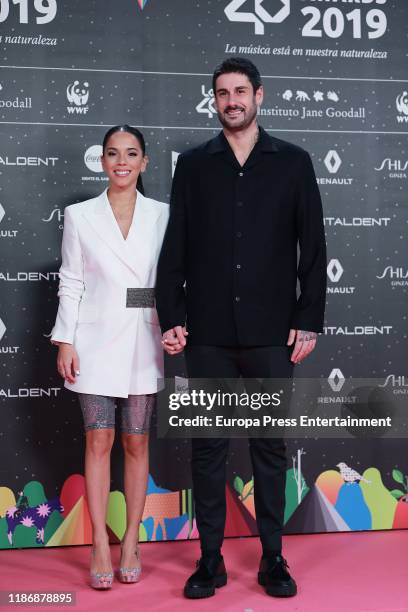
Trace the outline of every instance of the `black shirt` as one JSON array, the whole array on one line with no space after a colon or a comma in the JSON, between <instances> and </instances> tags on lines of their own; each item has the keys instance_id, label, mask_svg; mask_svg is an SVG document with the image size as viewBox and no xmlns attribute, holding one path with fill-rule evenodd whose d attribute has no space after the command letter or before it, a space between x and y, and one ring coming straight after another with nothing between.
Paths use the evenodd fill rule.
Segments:
<instances>
[{"instance_id":1,"label":"black shirt","mask_svg":"<svg viewBox=\"0 0 408 612\"><path fill-rule=\"evenodd\" d=\"M270 136L260 127L259 139L244 165L240 166L223 132L208 142L179 156L172 188L170 217L159 261L156 292L157 309L163 331L187 323L189 344L245 346L286 344L290 328L322 332L326 285L326 254L321 201L310 157L303 149ZM297 299L296 286L299 277L301 292ZM296 254L300 246L299 262Z\"/></svg>"}]
</instances>

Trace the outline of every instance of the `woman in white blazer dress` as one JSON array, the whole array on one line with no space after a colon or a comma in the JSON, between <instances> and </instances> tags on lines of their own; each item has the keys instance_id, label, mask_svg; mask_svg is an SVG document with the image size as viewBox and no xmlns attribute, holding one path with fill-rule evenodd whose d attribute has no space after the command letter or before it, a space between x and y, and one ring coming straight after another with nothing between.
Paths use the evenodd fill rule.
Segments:
<instances>
[{"instance_id":1,"label":"woman in white blazer dress","mask_svg":"<svg viewBox=\"0 0 408 612\"><path fill-rule=\"evenodd\" d=\"M109 188L97 197L65 208L59 291L59 308L51 339L59 348L57 366L67 388L78 393L85 423L86 437L85 473L88 503L93 527L93 545L91 561L91 587L107 589L112 585L113 576L106 524L107 505L110 486L110 453L114 439L115 407L121 407L121 424L125 461L124 479L127 508L127 528L122 542L119 578L122 582L136 582L141 574L138 541L139 526L144 507L148 473L148 433L151 413L163 373L163 354L160 329L153 295L157 262L168 219L168 205L144 197L141 176L147 165L144 138L138 130L127 125L114 127L106 134L103 145L102 165L109 179Z\"/></svg>"}]
</instances>

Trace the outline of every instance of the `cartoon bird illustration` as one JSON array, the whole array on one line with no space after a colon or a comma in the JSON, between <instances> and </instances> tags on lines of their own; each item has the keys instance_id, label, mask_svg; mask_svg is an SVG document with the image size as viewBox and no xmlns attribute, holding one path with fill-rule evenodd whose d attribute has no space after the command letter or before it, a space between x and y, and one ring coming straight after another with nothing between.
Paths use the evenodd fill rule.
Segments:
<instances>
[{"instance_id":1,"label":"cartoon bird illustration","mask_svg":"<svg viewBox=\"0 0 408 612\"><path fill-rule=\"evenodd\" d=\"M351 468L344 462L340 462L336 467L338 467L341 475L343 479L346 483L351 484L357 481L363 481L367 483L372 483L360 475L358 472Z\"/></svg>"}]
</instances>

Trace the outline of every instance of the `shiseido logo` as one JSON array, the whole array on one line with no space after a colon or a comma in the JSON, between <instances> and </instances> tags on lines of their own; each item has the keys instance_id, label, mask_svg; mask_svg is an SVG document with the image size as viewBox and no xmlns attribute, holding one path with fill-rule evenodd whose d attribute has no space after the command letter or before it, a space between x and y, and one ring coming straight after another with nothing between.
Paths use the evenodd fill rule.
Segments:
<instances>
[{"instance_id":1,"label":"shiseido logo","mask_svg":"<svg viewBox=\"0 0 408 612\"><path fill-rule=\"evenodd\" d=\"M278 9L271 13L264 7L264 0L252 0L252 3L245 0L233 0L225 7L225 13L229 21L234 22L253 23L256 36L265 34L265 24L270 23L281 23L290 15L290 0L277 0L273 5ZM252 13L249 8L253 9ZM268 1L268 6L271 3Z\"/></svg>"},{"instance_id":2,"label":"shiseido logo","mask_svg":"<svg viewBox=\"0 0 408 612\"><path fill-rule=\"evenodd\" d=\"M378 386L382 388L391 387L394 394L397 395L408 395L408 378L402 374L398 376L394 374L388 375L383 384Z\"/></svg>"},{"instance_id":3,"label":"shiseido logo","mask_svg":"<svg viewBox=\"0 0 408 612\"><path fill-rule=\"evenodd\" d=\"M53 221L57 221L58 224L60 229L63 229L63 223L64 214L61 210L60 208L56 208L52 210L47 218L42 218L42 222L49 223Z\"/></svg>"},{"instance_id":4,"label":"shiseido logo","mask_svg":"<svg viewBox=\"0 0 408 612\"><path fill-rule=\"evenodd\" d=\"M382 280L388 278L391 282L391 286L395 287L402 286L408 286L408 269L404 269L403 267L399 267L387 266L384 270L381 275L377 275L376 278Z\"/></svg>"},{"instance_id":5,"label":"shiseido logo","mask_svg":"<svg viewBox=\"0 0 408 612\"><path fill-rule=\"evenodd\" d=\"M77 80L72 83L68 85L66 91L68 103L67 110L69 114L85 114L88 112L89 108L87 104L89 97L89 83L85 82L81 85L78 80Z\"/></svg>"},{"instance_id":6,"label":"shiseido logo","mask_svg":"<svg viewBox=\"0 0 408 612\"><path fill-rule=\"evenodd\" d=\"M378 172L388 172L389 177L395 179L407 179L408 160L393 159L389 158L385 158L381 163L380 166L374 169Z\"/></svg>"},{"instance_id":7,"label":"shiseido logo","mask_svg":"<svg viewBox=\"0 0 408 612\"><path fill-rule=\"evenodd\" d=\"M216 113L216 109L214 107L214 96L213 89L206 90L205 85L201 85L201 93L203 97L202 99L196 107L196 111L199 113L207 114L209 118L213 118Z\"/></svg>"}]
</instances>

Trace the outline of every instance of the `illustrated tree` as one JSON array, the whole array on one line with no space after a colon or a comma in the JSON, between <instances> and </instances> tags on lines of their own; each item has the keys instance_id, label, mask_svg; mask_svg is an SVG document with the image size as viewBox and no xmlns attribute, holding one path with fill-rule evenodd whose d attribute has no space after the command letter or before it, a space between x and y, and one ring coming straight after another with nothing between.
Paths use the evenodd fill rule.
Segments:
<instances>
[{"instance_id":1,"label":"illustrated tree","mask_svg":"<svg viewBox=\"0 0 408 612\"><path fill-rule=\"evenodd\" d=\"M242 479L238 476L236 476L233 484L235 489L239 495L242 502L253 493L253 478L245 484Z\"/></svg>"},{"instance_id":2,"label":"illustrated tree","mask_svg":"<svg viewBox=\"0 0 408 612\"><path fill-rule=\"evenodd\" d=\"M398 489L394 489L390 491L394 498L398 500L405 495L408 494L408 476L403 474L399 469L393 469L392 474L393 478L397 483L401 484L404 490Z\"/></svg>"}]
</instances>

